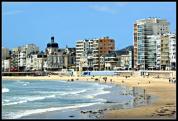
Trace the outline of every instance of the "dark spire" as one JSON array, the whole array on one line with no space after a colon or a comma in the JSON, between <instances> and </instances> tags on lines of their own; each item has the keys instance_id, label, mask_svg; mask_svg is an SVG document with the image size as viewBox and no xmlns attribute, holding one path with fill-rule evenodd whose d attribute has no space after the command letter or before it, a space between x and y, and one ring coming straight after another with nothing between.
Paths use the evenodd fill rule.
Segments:
<instances>
[{"instance_id":1,"label":"dark spire","mask_svg":"<svg viewBox=\"0 0 178 121\"><path fill-rule=\"evenodd\" d=\"M51 39L51 43L54 43L54 36L52 36Z\"/></svg>"}]
</instances>

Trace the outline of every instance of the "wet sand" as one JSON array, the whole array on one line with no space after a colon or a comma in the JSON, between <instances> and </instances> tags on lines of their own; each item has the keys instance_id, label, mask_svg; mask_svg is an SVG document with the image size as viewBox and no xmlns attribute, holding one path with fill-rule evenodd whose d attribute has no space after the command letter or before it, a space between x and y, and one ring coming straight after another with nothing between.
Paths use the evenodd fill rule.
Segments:
<instances>
[{"instance_id":1,"label":"wet sand","mask_svg":"<svg viewBox=\"0 0 178 121\"><path fill-rule=\"evenodd\" d=\"M133 76L128 78L117 76L107 76L107 79L106 83L112 83L117 84L126 85L130 87L140 87L144 89L145 89L146 93L150 95L152 95L158 97L158 99L156 100L151 104L145 106L141 106L129 109L117 109L107 110L103 112L103 117L99 117L101 118L108 119L135 119L141 118L142 119L160 119L160 118L164 119L166 118L171 119L175 119L176 117L176 84L172 83L169 83L169 79L160 78L146 77L145 78L140 76L134 75ZM62 80L71 81L72 78L75 82L75 80L88 81L95 81L99 82L104 83L103 77L98 76L94 77L70 77L62 76L64 77L56 76L50 76L36 77L24 76L22 77L2 77L3 80ZM109 80L112 79L112 82Z\"/></svg>"}]
</instances>

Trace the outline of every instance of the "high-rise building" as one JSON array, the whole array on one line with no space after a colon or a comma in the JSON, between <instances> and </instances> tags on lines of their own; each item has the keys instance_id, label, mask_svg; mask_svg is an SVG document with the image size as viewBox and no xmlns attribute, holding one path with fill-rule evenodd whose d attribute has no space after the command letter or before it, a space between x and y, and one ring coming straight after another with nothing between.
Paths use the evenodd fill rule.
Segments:
<instances>
[{"instance_id":1,"label":"high-rise building","mask_svg":"<svg viewBox=\"0 0 178 121\"><path fill-rule=\"evenodd\" d=\"M162 35L169 32L169 24L166 20L157 18L149 18L145 19L137 20L134 25L134 68L139 69L148 69L150 65L151 66L152 66L152 62L151 61L154 57L151 56L151 53L148 52L152 47L153 42L149 42L150 38L147 36L154 35Z\"/></svg>"},{"instance_id":2,"label":"high-rise building","mask_svg":"<svg viewBox=\"0 0 178 121\"><path fill-rule=\"evenodd\" d=\"M170 34L169 35L169 51L170 65L171 69L176 69L176 34L172 33Z\"/></svg>"},{"instance_id":3,"label":"high-rise building","mask_svg":"<svg viewBox=\"0 0 178 121\"><path fill-rule=\"evenodd\" d=\"M103 65L100 64L101 61L100 60L102 55L110 53L110 52L115 50L115 43L114 39L110 39L109 37L104 37L102 38L97 39L99 40L94 41L94 45L93 49L95 58L94 63L94 70L101 70L103 69Z\"/></svg>"},{"instance_id":4,"label":"high-rise building","mask_svg":"<svg viewBox=\"0 0 178 121\"><path fill-rule=\"evenodd\" d=\"M149 41L148 42L148 53L147 57L148 61L148 69L152 68L153 69L160 69L164 70L175 69L176 61L176 36L175 34L167 33L166 34L160 35L154 35L148 36Z\"/></svg>"},{"instance_id":5,"label":"high-rise building","mask_svg":"<svg viewBox=\"0 0 178 121\"><path fill-rule=\"evenodd\" d=\"M161 48L160 61L160 65L161 69L165 70L169 70L170 66L169 50L169 34L165 34L161 36Z\"/></svg>"},{"instance_id":6,"label":"high-rise building","mask_svg":"<svg viewBox=\"0 0 178 121\"><path fill-rule=\"evenodd\" d=\"M94 39L86 40L88 39L82 40L78 40L76 43L76 67L78 71L81 66L83 70L102 70L103 66L100 62L102 55L107 54L115 49L115 42L114 40L109 38L110 37L106 37L102 38ZM81 62L82 60L82 64Z\"/></svg>"}]
</instances>

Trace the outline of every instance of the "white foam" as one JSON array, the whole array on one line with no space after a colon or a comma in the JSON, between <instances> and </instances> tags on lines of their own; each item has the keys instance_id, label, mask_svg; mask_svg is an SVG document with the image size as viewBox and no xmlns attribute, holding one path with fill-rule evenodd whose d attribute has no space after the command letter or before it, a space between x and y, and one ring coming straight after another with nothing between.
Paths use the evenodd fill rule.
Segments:
<instances>
[{"instance_id":1,"label":"white foam","mask_svg":"<svg viewBox=\"0 0 178 121\"><path fill-rule=\"evenodd\" d=\"M10 92L9 91L9 89L7 88L2 88L2 93Z\"/></svg>"},{"instance_id":2,"label":"white foam","mask_svg":"<svg viewBox=\"0 0 178 121\"><path fill-rule=\"evenodd\" d=\"M85 92L88 90L84 89L82 90L74 91L70 90L72 91L38 91L35 93L44 94L52 94L63 95L67 95L72 94L73 95Z\"/></svg>"},{"instance_id":3,"label":"white foam","mask_svg":"<svg viewBox=\"0 0 178 121\"><path fill-rule=\"evenodd\" d=\"M35 109L31 110L28 110L21 112L16 113L15 115L10 118L16 119L20 118L24 116L27 116L33 114L45 113L46 112L54 111L67 109L78 108L90 106L95 104L99 104L97 103L89 103L85 104L78 104L73 106L61 107L54 107L41 109L37 109L33 110Z\"/></svg>"},{"instance_id":4,"label":"white foam","mask_svg":"<svg viewBox=\"0 0 178 121\"><path fill-rule=\"evenodd\" d=\"M19 83L24 85L25 86L26 86L30 84L30 82L26 81L16 81Z\"/></svg>"},{"instance_id":5,"label":"white foam","mask_svg":"<svg viewBox=\"0 0 178 121\"><path fill-rule=\"evenodd\" d=\"M110 91L106 91L102 90L103 91L99 91L96 93L91 95L95 96L99 95L106 94L110 93Z\"/></svg>"},{"instance_id":6,"label":"white foam","mask_svg":"<svg viewBox=\"0 0 178 121\"><path fill-rule=\"evenodd\" d=\"M19 101L13 102L5 103L2 105L13 105L25 103L33 101L42 100L49 98L55 98L55 95L50 95L50 96L36 97L33 96L29 97L23 97L19 98Z\"/></svg>"}]
</instances>

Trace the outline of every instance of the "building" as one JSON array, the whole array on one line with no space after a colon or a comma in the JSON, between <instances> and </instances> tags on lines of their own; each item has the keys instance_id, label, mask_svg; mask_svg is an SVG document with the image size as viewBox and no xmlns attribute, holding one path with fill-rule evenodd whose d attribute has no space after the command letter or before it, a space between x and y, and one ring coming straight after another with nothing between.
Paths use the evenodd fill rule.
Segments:
<instances>
[{"instance_id":1,"label":"building","mask_svg":"<svg viewBox=\"0 0 178 121\"><path fill-rule=\"evenodd\" d=\"M169 50L170 50L169 47L169 34L165 34L161 36L161 51L160 58L161 56L160 61L160 66L162 70L169 70L170 69L170 65Z\"/></svg>"},{"instance_id":2,"label":"building","mask_svg":"<svg viewBox=\"0 0 178 121\"><path fill-rule=\"evenodd\" d=\"M149 18L145 19L137 20L134 25L134 68L137 69L148 69L150 67L151 63L150 61L152 58L148 52L151 47L151 45L149 45L154 43L148 41L151 39L147 36L154 35L162 35L169 32L169 24L166 20L157 18Z\"/></svg>"},{"instance_id":3,"label":"building","mask_svg":"<svg viewBox=\"0 0 178 121\"><path fill-rule=\"evenodd\" d=\"M13 48L11 53L10 54L10 70L11 72L15 72L19 71L19 65L18 67L19 63L19 59L18 61L19 58L18 55L19 57L19 52L20 52L19 48Z\"/></svg>"},{"instance_id":4,"label":"building","mask_svg":"<svg viewBox=\"0 0 178 121\"><path fill-rule=\"evenodd\" d=\"M70 48L66 47L64 50L63 54L64 64L64 68L69 69L74 69L75 71L76 65L76 49L74 48Z\"/></svg>"},{"instance_id":5,"label":"building","mask_svg":"<svg viewBox=\"0 0 178 121\"><path fill-rule=\"evenodd\" d=\"M31 54L27 56L26 61L26 71L31 71L33 68L33 55Z\"/></svg>"},{"instance_id":6,"label":"building","mask_svg":"<svg viewBox=\"0 0 178 121\"><path fill-rule=\"evenodd\" d=\"M7 60L2 60L2 72L9 72L10 70L10 59L5 59Z\"/></svg>"},{"instance_id":7,"label":"building","mask_svg":"<svg viewBox=\"0 0 178 121\"><path fill-rule=\"evenodd\" d=\"M47 55L45 55L42 51L41 53L34 55L33 60L33 69L31 70L44 71L45 70L44 63L45 63L47 59Z\"/></svg>"},{"instance_id":8,"label":"building","mask_svg":"<svg viewBox=\"0 0 178 121\"><path fill-rule=\"evenodd\" d=\"M29 58L27 61L26 59L31 55L39 53L39 47L34 44L27 44L19 47L18 62L19 71L23 71L21 72L28 70L27 65Z\"/></svg>"},{"instance_id":9,"label":"building","mask_svg":"<svg viewBox=\"0 0 178 121\"><path fill-rule=\"evenodd\" d=\"M114 40L109 38L110 37L105 37L101 38L97 39L99 40L94 41L94 45L93 49L95 58L94 63L94 70L101 70L102 68L101 64L100 63L100 58L102 55L110 53L110 52L115 50L115 42Z\"/></svg>"},{"instance_id":10,"label":"building","mask_svg":"<svg viewBox=\"0 0 178 121\"><path fill-rule=\"evenodd\" d=\"M170 69L176 69L176 34L172 33L170 34L169 35L169 51L170 65Z\"/></svg>"},{"instance_id":11,"label":"building","mask_svg":"<svg viewBox=\"0 0 178 121\"><path fill-rule=\"evenodd\" d=\"M58 43L54 42L54 37L51 37L51 42L47 44L46 52L47 56L46 65L47 66L46 69L52 71L62 70L64 63L63 57L62 56L64 49L59 49L58 47Z\"/></svg>"},{"instance_id":12,"label":"building","mask_svg":"<svg viewBox=\"0 0 178 121\"><path fill-rule=\"evenodd\" d=\"M147 58L148 68L149 70L158 69L158 70L161 69L161 62L160 64L161 58L161 35L151 35L149 36L148 37L148 47Z\"/></svg>"},{"instance_id":13,"label":"building","mask_svg":"<svg viewBox=\"0 0 178 121\"><path fill-rule=\"evenodd\" d=\"M58 43L54 42L54 37L51 37L51 42L47 44L46 53L48 55L56 55L58 52Z\"/></svg>"},{"instance_id":14,"label":"building","mask_svg":"<svg viewBox=\"0 0 178 121\"><path fill-rule=\"evenodd\" d=\"M9 53L9 49L7 48L2 47L2 60L4 60L10 57Z\"/></svg>"},{"instance_id":15,"label":"building","mask_svg":"<svg viewBox=\"0 0 178 121\"><path fill-rule=\"evenodd\" d=\"M88 61L86 60L88 55L86 54L93 53L93 40L89 40L85 39L86 40L78 40L76 43L76 70L80 70L79 69L81 65L83 70L86 70L84 69L89 68L88 65L86 65L87 63L91 63L90 62L86 62ZM80 60L81 61L86 61L85 64L85 67L83 64L82 66ZM91 67L93 71L93 65L94 64L90 65L90 69ZM94 56L90 57L93 58L93 57Z\"/></svg>"},{"instance_id":16,"label":"building","mask_svg":"<svg viewBox=\"0 0 178 121\"><path fill-rule=\"evenodd\" d=\"M80 67L81 66L85 66L80 68L82 68L84 70L88 69L91 70L102 70L102 66L104 65L100 64L102 56L102 55L107 54L112 51L115 50L115 42L114 40L109 38L110 37L102 37L104 38L92 39L86 40L88 39L82 40L78 40L76 43L76 67L78 71ZM86 63L84 64L83 64L79 61L83 61Z\"/></svg>"},{"instance_id":17,"label":"building","mask_svg":"<svg viewBox=\"0 0 178 121\"><path fill-rule=\"evenodd\" d=\"M160 35L154 35L148 36L149 40L147 56L148 62L148 69L160 69L164 70L175 69L176 61L176 36L175 34L167 33L166 34Z\"/></svg>"},{"instance_id":18,"label":"building","mask_svg":"<svg viewBox=\"0 0 178 121\"><path fill-rule=\"evenodd\" d=\"M25 50L21 50L19 53L18 60L19 71L24 71L26 67L26 54Z\"/></svg>"},{"instance_id":19,"label":"building","mask_svg":"<svg viewBox=\"0 0 178 121\"><path fill-rule=\"evenodd\" d=\"M100 65L101 63L102 70L126 70L130 69L129 70L133 68L133 46L129 46L120 50L112 51L107 54L105 54L101 56L101 60Z\"/></svg>"},{"instance_id":20,"label":"building","mask_svg":"<svg viewBox=\"0 0 178 121\"><path fill-rule=\"evenodd\" d=\"M117 65L115 69L120 70L120 69L123 70L129 70L133 69L133 46L130 46L126 47L120 50L117 50L116 52L118 60Z\"/></svg>"},{"instance_id":21,"label":"building","mask_svg":"<svg viewBox=\"0 0 178 121\"><path fill-rule=\"evenodd\" d=\"M118 54L114 51L111 52L107 54L105 54L101 56L101 61L100 59L101 63L100 61L101 70L112 70L116 67L117 67L118 60L117 55Z\"/></svg>"}]
</instances>

